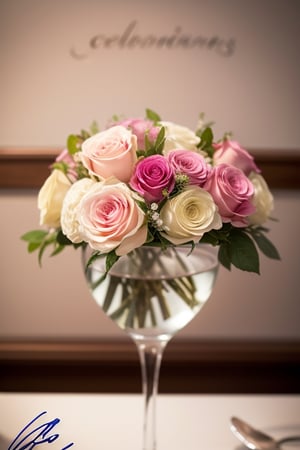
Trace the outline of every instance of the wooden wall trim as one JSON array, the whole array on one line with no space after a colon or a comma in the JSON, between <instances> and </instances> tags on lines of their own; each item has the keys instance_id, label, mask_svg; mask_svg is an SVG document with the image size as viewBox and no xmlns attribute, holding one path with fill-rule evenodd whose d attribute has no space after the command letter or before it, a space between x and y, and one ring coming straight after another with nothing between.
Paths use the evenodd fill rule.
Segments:
<instances>
[{"instance_id":1,"label":"wooden wall trim","mask_svg":"<svg viewBox=\"0 0 300 450\"><path fill-rule=\"evenodd\" d=\"M197 393L248 394L253 393L300 394L300 342L220 341L179 340L175 338L166 348L161 370L160 393ZM74 392L129 393L139 393L141 389L140 370L136 348L132 341L124 340L120 341L43 341L0 341L0 392Z\"/></svg>"},{"instance_id":2,"label":"wooden wall trim","mask_svg":"<svg viewBox=\"0 0 300 450\"><path fill-rule=\"evenodd\" d=\"M46 178L49 174L49 167L53 162L60 150L59 148L29 149L9 149L2 148L0 151L0 188L14 189L27 188L40 188ZM260 168L271 189L300 189L300 184L299 170L300 168L300 150L264 150L254 149L249 151L255 156L257 164Z\"/></svg>"}]
</instances>

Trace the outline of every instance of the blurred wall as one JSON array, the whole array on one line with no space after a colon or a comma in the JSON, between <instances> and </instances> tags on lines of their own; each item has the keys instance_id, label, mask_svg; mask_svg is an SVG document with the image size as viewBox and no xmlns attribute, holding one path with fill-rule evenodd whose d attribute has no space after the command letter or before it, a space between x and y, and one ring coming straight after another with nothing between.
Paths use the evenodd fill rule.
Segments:
<instances>
[{"instance_id":1,"label":"blurred wall","mask_svg":"<svg viewBox=\"0 0 300 450\"><path fill-rule=\"evenodd\" d=\"M235 137L247 147L279 151L300 149L299 53L300 37L298 22L300 2L279 0L242 2L238 0L137 1L65 0L56 1L12 0L0 4L1 103L0 116L0 146L38 148L64 145L65 137L97 120L101 126L114 114L142 116L146 106L158 111L164 119L195 127L199 112L205 111L207 119L216 121L216 130L219 138L226 131L234 131ZM124 335L100 312L87 291L80 266L80 254L68 250L57 258L44 258L43 269L39 268L35 255L27 255L25 245L19 238L25 231L38 227L36 191L1 190L0 195L1 226L0 241L0 338L25 337L119 337ZM300 338L298 281L299 269L299 213L300 191L275 191L275 198L277 223L271 223L271 236L282 256L282 263L262 259L261 276L222 269L213 295L197 319L179 334L183 337L283 338ZM162 48L153 45L162 36L173 37L174 47ZM195 37L203 43L197 47L189 45Z\"/></svg>"},{"instance_id":2,"label":"blurred wall","mask_svg":"<svg viewBox=\"0 0 300 450\"><path fill-rule=\"evenodd\" d=\"M146 107L156 110L162 117L195 128L199 112L205 112L207 120L215 121L217 138L222 137L224 132L232 131L245 146L276 149L299 148L300 134L298 119L300 111L299 92L300 67L298 62L300 51L300 33L299 26L300 4L298 0L254 0L250 1L232 0L112 0L108 2L104 0L12 0L0 2L0 53L1 57L0 110L0 146L41 146L64 145L67 134L79 131L96 119L102 127L115 113L130 116L142 116ZM168 39L168 46L163 44L163 39Z\"/></svg>"}]
</instances>

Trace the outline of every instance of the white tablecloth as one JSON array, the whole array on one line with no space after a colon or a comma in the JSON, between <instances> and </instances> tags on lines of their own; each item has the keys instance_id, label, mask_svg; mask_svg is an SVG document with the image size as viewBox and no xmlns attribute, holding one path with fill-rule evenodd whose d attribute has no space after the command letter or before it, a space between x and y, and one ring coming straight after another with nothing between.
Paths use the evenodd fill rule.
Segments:
<instances>
[{"instance_id":1,"label":"white tablecloth","mask_svg":"<svg viewBox=\"0 0 300 450\"><path fill-rule=\"evenodd\" d=\"M142 450L142 424L143 402L142 395L62 394L0 393L0 450L7 450L12 441L25 426L40 413L47 411L40 419L32 424L31 429L57 419L61 419L48 435L60 434L55 441L37 445L34 450L63 450L73 441L72 450ZM300 433L300 396L278 396L196 395L159 395L157 405L157 430L158 450L237 450L243 448L231 432L229 425L231 416L236 415L279 438L288 433ZM300 448L300 442L296 447L289 444L281 448L288 449Z\"/></svg>"}]
</instances>

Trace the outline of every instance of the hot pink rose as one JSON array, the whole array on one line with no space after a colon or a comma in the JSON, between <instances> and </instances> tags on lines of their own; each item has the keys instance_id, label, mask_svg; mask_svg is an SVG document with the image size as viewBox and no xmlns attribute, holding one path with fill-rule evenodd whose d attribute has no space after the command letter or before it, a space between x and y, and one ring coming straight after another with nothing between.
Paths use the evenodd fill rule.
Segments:
<instances>
[{"instance_id":1,"label":"hot pink rose","mask_svg":"<svg viewBox=\"0 0 300 450\"><path fill-rule=\"evenodd\" d=\"M189 176L189 184L193 185L197 185L201 187L205 183L210 172L211 168L206 162L203 156L193 151L183 149L181 150L175 150L171 151L167 154L167 158L171 166L175 171L176 174L183 174Z\"/></svg>"},{"instance_id":2,"label":"hot pink rose","mask_svg":"<svg viewBox=\"0 0 300 450\"><path fill-rule=\"evenodd\" d=\"M141 119L137 118L132 118L116 123L130 129L137 138L137 145L139 149L145 149L145 135L147 135L150 142L154 143L161 128L153 125L155 124L150 120Z\"/></svg>"},{"instance_id":3,"label":"hot pink rose","mask_svg":"<svg viewBox=\"0 0 300 450\"><path fill-rule=\"evenodd\" d=\"M129 130L122 126L115 126L98 133L85 140L82 145L82 161L84 165L92 174L96 175L102 179L106 179L112 176L123 182L128 182L132 174L134 165L136 161L137 139L135 135Z\"/></svg>"},{"instance_id":4,"label":"hot pink rose","mask_svg":"<svg viewBox=\"0 0 300 450\"><path fill-rule=\"evenodd\" d=\"M169 193L174 189L175 183L175 173L165 157L161 155L153 155L139 161L136 166L134 173L130 181L130 186L136 191L142 195L146 202L160 202L164 197L164 192Z\"/></svg>"},{"instance_id":5,"label":"hot pink rose","mask_svg":"<svg viewBox=\"0 0 300 450\"><path fill-rule=\"evenodd\" d=\"M135 200L136 194L131 191L125 183L111 181L94 183L82 198L78 206L77 215L82 239L87 242L92 248L104 253L111 251L116 248L116 253L120 255L129 252L145 243L147 236L147 229L144 225L145 216Z\"/></svg>"},{"instance_id":6,"label":"hot pink rose","mask_svg":"<svg viewBox=\"0 0 300 450\"><path fill-rule=\"evenodd\" d=\"M240 169L248 176L252 171L256 172L260 172L259 168L256 165L253 158L248 151L241 147L239 143L236 141L225 139L223 141L214 145L215 150L213 158L214 165L224 164L229 164L236 167Z\"/></svg>"},{"instance_id":7,"label":"hot pink rose","mask_svg":"<svg viewBox=\"0 0 300 450\"><path fill-rule=\"evenodd\" d=\"M254 189L251 182L241 170L227 164L222 164L215 167L212 171L207 181L203 187L211 194L218 207L223 222L231 222L234 226L239 227L247 226L247 217L255 211L255 208L252 203L252 198L254 193Z\"/></svg>"}]
</instances>

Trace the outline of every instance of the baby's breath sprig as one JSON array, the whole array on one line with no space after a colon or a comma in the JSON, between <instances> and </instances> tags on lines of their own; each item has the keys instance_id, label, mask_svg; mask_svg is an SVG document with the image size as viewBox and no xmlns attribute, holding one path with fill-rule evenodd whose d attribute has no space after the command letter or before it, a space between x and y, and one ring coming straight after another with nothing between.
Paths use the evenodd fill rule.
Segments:
<instances>
[{"instance_id":1,"label":"baby's breath sprig","mask_svg":"<svg viewBox=\"0 0 300 450\"><path fill-rule=\"evenodd\" d=\"M157 203L153 202L150 206L147 213L149 222L153 227L159 231L163 231L164 230L162 218L161 220L159 210L159 206Z\"/></svg>"}]
</instances>

